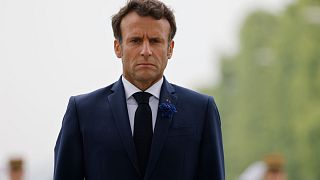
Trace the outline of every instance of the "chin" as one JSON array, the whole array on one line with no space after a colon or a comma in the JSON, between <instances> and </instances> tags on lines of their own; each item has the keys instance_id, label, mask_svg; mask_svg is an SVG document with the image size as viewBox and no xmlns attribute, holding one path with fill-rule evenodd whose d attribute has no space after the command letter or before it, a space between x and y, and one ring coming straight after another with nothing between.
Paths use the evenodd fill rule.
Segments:
<instances>
[{"instance_id":1,"label":"chin","mask_svg":"<svg viewBox=\"0 0 320 180\"><path fill-rule=\"evenodd\" d=\"M160 78L159 77L159 75L156 75L148 73L142 73L144 74L139 74L136 79L142 82L150 82L155 81L159 79L161 78L161 75Z\"/></svg>"}]
</instances>

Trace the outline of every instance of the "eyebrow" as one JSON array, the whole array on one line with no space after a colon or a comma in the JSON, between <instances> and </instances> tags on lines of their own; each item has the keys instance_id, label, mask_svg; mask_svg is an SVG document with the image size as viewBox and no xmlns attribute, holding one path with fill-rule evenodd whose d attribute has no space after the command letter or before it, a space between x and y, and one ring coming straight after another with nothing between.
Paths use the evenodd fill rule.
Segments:
<instances>
[{"instance_id":1,"label":"eyebrow","mask_svg":"<svg viewBox=\"0 0 320 180\"><path fill-rule=\"evenodd\" d=\"M151 36L147 38L151 40L156 40L163 41L163 38L160 36ZM132 35L134 36L130 36L129 35L128 40L137 39L142 39L143 37L144 36L136 35Z\"/></svg>"}]
</instances>

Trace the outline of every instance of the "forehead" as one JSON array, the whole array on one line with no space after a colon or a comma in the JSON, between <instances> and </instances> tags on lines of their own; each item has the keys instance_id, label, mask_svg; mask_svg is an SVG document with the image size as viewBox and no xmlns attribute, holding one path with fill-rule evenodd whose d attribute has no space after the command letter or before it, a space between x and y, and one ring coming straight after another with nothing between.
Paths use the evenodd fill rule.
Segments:
<instances>
[{"instance_id":1,"label":"forehead","mask_svg":"<svg viewBox=\"0 0 320 180\"><path fill-rule=\"evenodd\" d=\"M129 34L134 33L147 33L156 34L169 35L170 29L170 25L167 19L163 18L159 20L157 20L150 16L140 16L135 12L130 12L123 18L120 25L121 31L123 36L129 33Z\"/></svg>"}]
</instances>

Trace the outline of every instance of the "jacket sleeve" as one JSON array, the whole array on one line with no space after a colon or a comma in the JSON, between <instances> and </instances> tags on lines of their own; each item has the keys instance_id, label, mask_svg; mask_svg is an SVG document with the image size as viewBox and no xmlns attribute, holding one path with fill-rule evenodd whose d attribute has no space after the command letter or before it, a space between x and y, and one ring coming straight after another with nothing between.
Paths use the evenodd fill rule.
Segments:
<instances>
[{"instance_id":1,"label":"jacket sleeve","mask_svg":"<svg viewBox=\"0 0 320 180\"><path fill-rule=\"evenodd\" d=\"M67 109L63 119L62 126L55 146L54 153L54 180L83 180L84 178L83 157L83 153L82 138L77 112L75 98L71 97L69 101Z\"/></svg>"},{"instance_id":2,"label":"jacket sleeve","mask_svg":"<svg viewBox=\"0 0 320 180\"><path fill-rule=\"evenodd\" d=\"M224 157L222 139L221 127L221 123L219 113L217 108L212 97L209 97L207 107L206 118L204 124L201 143L200 147L199 176L198 180L225 180Z\"/></svg>"}]
</instances>

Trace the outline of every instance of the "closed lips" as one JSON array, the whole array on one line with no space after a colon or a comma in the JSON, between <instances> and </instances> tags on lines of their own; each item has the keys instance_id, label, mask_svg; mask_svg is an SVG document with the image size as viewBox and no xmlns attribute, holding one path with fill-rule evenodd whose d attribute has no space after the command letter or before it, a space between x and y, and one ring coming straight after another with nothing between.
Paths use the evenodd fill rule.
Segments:
<instances>
[{"instance_id":1,"label":"closed lips","mask_svg":"<svg viewBox=\"0 0 320 180\"><path fill-rule=\"evenodd\" d=\"M141 63L136 65L140 66L155 66L155 65L148 63Z\"/></svg>"}]
</instances>

